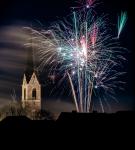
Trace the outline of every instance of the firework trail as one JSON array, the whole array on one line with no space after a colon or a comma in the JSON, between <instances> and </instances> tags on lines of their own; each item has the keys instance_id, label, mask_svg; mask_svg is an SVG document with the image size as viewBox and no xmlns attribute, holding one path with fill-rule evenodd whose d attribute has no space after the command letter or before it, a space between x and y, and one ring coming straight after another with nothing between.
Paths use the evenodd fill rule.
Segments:
<instances>
[{"instance_id":1,"label":"firework trail","mask_svg":"<svg viewBox=\"0 0 135 150\"><path fill-rule=\"evenodd\" d=\"M79 0L79 4L81 4L81 5L86 7L87 8L93 7L94 4L96 0Z\"/></svg>"},{"instance_id":2,"label":"firework trail","mask_svg":"<svg viewBox=\"0 0 135 150\"><path fill-rule=\"evenodd\" d=\"M119 38L122 31L126 23L127 19L127 12L121 12L121 16L118 17L118 36L117 37Z\"/></svg>"},{"instance_id":3,"label":"firework trail","mask_svg":"<svg viewBox=\"0 0 135 150\"><path fill-rule=\"evenodd\" d=\"M87 8L88 8L94 4L95 2L95 0L86 0Z\"/></svg>"},{"instance_id":4,"label":"firework trail","mask_svg":"<svg viewBox=\"0 0 135 150\"><path fill-rule=\"evenodd\" d=\"M109 31L108 27L106 23L106 18L103 14L101 17L96 17L92 13L91 7L84 9L76 12L75 9L71 15L71 19L64 21L60 21L56 23L48 30L44 30L38 31L31 28L26 28L32 32L33 41L34 45L37 50L37 55L40 64L38 68L41 72L46 66L50 66L50 73L55 71L53 70L58 70L59 74L65 78L68 78L70 83L73 96L77 112L90 112L93 102L92 96L94 95L98 98L101 107L101 111L104 112L103 101L108 104L106 97L116 100L115 97L115 89L120 88L125 83L119 80L120 76L124 74L124 72L120 72L118 68L120 68L121 62L125 61L121 49L118 45L116 39L114 40ZM118 36L118 38L123 28L124 22L122 18L120 30ZM92 5L96 0L87 0L86 3ZM125 18L125 14L120 17ZM29 46L29 42L27 45Z\"/></svg>"}]
</instances>

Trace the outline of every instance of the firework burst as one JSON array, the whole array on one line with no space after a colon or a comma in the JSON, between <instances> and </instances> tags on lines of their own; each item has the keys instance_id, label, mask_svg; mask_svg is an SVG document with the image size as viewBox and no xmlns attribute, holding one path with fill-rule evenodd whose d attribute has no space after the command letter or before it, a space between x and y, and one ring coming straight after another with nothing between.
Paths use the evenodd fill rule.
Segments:
<instances>
[{"instance_id":1,"label":"firework burst","mask_svg":"<svg viewBox=\"0 0 135 150\"><path fill-rule=\"evenodd\" d=\"M41 64L37 67L40 71L44 69L48 64L50 67L50 72L53 72L53 70L58 70L61 75L65 78L68 78L70 83L73 96L77 112L90 112L93 104L92 98L93 94L98 97L102 112L104 113L103 100L108 104L106 99L106 95L114 99L115 92L115 88L121 87L123 82L118 80L123 73L119 71L120 66L120 62L125 61L120 48L117 44L117 41L111 35L107 26L105 16L97 17L92 12L93 7L86 7L78 11L72 12L70 21L60 21L52 26L51 29L38 31L31 28L26 28L32 32L34 44L37 50L37 55L39 58ZM95 0L87 0L86 3L87 5L92 6ZM119 28L118 36L119 36L123 27L125 21L122 21L123 26Z\"/></svg>"}]
</instances>

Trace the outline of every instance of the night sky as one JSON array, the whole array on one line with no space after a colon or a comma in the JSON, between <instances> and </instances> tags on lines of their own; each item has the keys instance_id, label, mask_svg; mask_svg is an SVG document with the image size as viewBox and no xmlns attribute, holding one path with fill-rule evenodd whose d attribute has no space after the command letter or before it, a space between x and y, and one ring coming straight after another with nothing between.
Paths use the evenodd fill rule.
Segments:
<instances>
[{"instance_id":1,"label":"night sky","mask_svg":"<svg viewBox=\"0 0 135 150\"><path fill-rule=\"evenodd\" d=\"M0 3L0 106L7 103L10 99L15 89L18 101L21 97L21 90L22 78L25 71L27 67L27 62L28 54L24 45L28 37L23 30L23 26L31 26L31 25L42 28L46 28L54 22L65 17L71 13L72 7L77 5L76 0L16 0L1 0ZM120 40L121 45L129 50L129 52L126 57L128 61L125 65L124 68L127 73L124 79L127 83L125 87L125 91L117 94L118 99L120 100L120 104L113 104L113 111L120 110L135 110L135 104L134 97L135 99L134 88L135 65L134 54L134 21L134 8L131 6L134 6L132 0L125 1L121 0L101 0L103 1L97 0L102 3L97 7L96 11L100 12L104 12L108 14L110 21L115 25L117 22L117 16L122 10L128 12L128 21L122 34ZM49 93L51 86L42 86L45 88L47 88L43 95L48 95L43 97L43 99L54 99L52 100L48 100L48 103L46 103L46 108L58 111L71 111L74 107L72 103L71 96L68 97L66 96L59 98L58 93L53 98L49 97ZM114 34L118 31L114 29Z\"/></svg>"}]
</instances>

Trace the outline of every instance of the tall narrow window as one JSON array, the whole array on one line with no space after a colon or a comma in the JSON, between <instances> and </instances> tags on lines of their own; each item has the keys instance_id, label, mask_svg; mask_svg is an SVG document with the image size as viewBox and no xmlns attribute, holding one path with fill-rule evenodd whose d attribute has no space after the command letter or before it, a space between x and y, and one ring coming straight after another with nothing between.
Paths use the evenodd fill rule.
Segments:
<instances>
[{"instance_id":1,"label":"tall narrow window","mask_svg":"<svg viewBox=\"0 0 135 150\"><path fill-rule=\"evenodd\" d=\"M32 99L34 99L35 101L36 97L36 89L33 89L32 94Z\"/></svg>"},{"instance_id":2,"label":"tall narrow window","mask_svg":"<svg viewBox=\"0 0 135 150\"><path fill-rule=\"evenodd\" d=\"M24 100L26 100L26 89L24 89Z\"/></svg>"}]
</instances>

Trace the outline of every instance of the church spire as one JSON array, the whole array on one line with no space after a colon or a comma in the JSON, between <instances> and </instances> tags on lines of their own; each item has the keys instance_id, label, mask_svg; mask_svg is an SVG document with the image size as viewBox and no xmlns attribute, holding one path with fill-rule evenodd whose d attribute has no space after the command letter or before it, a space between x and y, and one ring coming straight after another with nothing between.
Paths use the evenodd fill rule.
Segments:
<instances>
[{"instance_id":1,"label":"church spire","mask_svg":"<svg viewBox=\"0 0 135 150\"><path fill-rule=\"evenodd\" d=\"M27 82L25 74L24 73L23 81L23 85L27 84Z\"/></svg>"}]
</instances>

